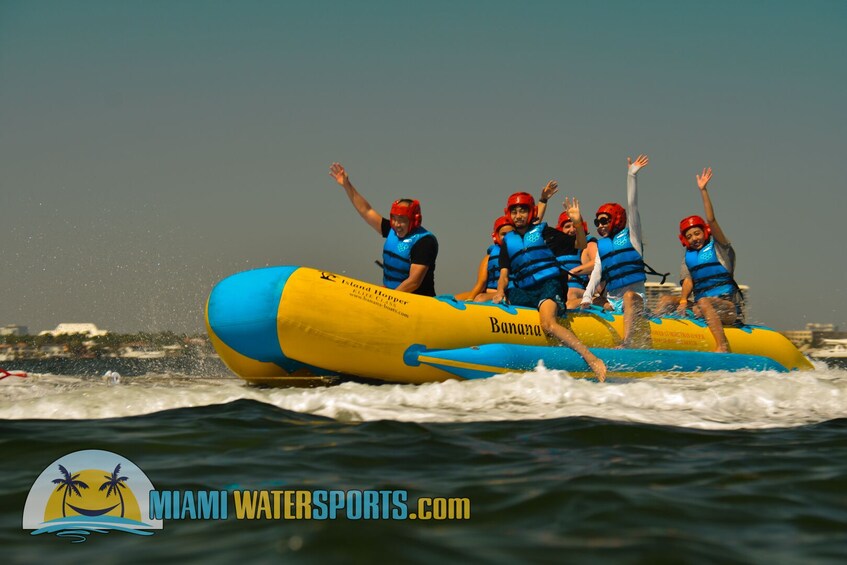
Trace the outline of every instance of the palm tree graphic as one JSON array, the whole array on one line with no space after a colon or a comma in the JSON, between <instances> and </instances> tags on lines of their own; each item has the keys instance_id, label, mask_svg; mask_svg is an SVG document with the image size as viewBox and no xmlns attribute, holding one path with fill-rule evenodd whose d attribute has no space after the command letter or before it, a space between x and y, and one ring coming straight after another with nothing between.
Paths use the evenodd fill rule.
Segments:
<instances>
[{"instance_id":1,"label":"palm tree graphic","mask_svg":"<svg viewBox=\"0 0 847 565\"><path fill-rule=\"evenodd\" d=\"M115 468L111 475L103 475L106 480L99 488L100 491L106 490L106 497L109 498L114 492L119 496L121 509L121 517L124 518L124 500L120 488L128 488L123 483L127 481L129 477L123 476L119 476L121 466L119 463Z\"/></svg>"},{"instance_id":2,"label":"palm tree graphic","mask_svg":"<svg viewBox=\"0 0 847 565\"><path fill-rule=\"evenodd\" d=\"M66 504L68 496L76 495L81 497L80 488L85 489L89 488L86 483L77 479L80 475L79 473L72 475L63 465L57 465L63 476L52 481L53 484L58 484L57 491L64 490L62 502L62 516L66 518Z\"/></svg>"}]
</instances>

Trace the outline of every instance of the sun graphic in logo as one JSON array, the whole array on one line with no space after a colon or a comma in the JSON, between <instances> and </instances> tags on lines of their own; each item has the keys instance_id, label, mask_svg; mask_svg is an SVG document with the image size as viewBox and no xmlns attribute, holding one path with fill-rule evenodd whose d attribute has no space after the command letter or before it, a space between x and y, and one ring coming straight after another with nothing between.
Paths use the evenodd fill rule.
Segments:
<instances>
[{"instance_id":1,"label":"sun graphic in logo","mask_svg":"<svg viewBox=\"0 0 847 565\"><path fill-rule=\"evenodd\" d=\"M125 457L104 450L82 450L65 455L46 468L35 481L27 497L23 517L23 529L33 530L32 535L51 533L80 542L93 532L104 533L115 530L138 535L152 535L150 530L163 529L163 520L149 518L149 493L156 489L141 469Z\"/></svg>"},{"instance_id":2,"label":"sun graphic in logo","mask_svg":"<svg viewBox=\"0 0 847 565\"><path fill-rule=\"evenodd\" d=\"M115 516L141 521L141 515L138 503L132 491L127 487L128 477L120 475L121 465L117 464L111 474L101 470L87 469L73 474L62 465L58 465L57 477L51 481L57 486L47 503L44 514L45 522L61 517L76 516L98 517L103 516Z\"/></svg>"}]
</instances>

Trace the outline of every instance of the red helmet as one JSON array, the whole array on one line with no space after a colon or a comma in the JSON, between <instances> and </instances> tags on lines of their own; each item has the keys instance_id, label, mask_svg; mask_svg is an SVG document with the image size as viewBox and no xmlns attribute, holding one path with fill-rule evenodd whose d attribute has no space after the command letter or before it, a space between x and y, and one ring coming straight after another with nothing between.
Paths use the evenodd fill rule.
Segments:
<instances>
[{"instance_id":1,"label":"red helmet","mask_svg":"<svg viewBox=\"0 0 847 565\"><path fill-rule=\"evenodd\" d=\"M557 226L558 231L562 231L563 224L571 220L567 212L568 211L563 211L560 215L558 219ZM583 228L585 233L588 234L588 228L587 224L585 220L582 221Z\"/></svg>"},{"instance_id":2,"label":"red helmet","mask_svg":"<svg viewBox=\"0 0 847 565\"><path fill-rule=\"evenodd\" d=\"M622 230L626 225L627 217L625 209L620 204L614 203L607 203L600 206L596 212L595 217L601 214L607 214L610 218L610 234L614 234Z\"/></svg>"},{"instance_id":3,"label":"red helmet","mask_svg":"<svg viewBox=\"0 0 847 565\"><path fill-rule=\"evenodd\" d=\"M390 212L391 215L405 216L409 219L409 230L410 232L421 225L422 218L419 200L407 199L398 199L392 204Z\"/></svg>"},{"instance_id":4,"label":"red helmet","mask_svg":"<svg viewBox=\"0 0 847 565\"><path fill-rule=\"evenodd\" d=\"M502 243L499 233L501 228L508 225L512 225L511 218L507 216L501 216L496 219L494 223L492 235L492 239L497 245Z\"/></svg>"},{"instance_id":5,"label":"red helmet","mask_svg":"<svg viewBox=\"0 0 847 565\"><path fill-rule=\"evenodd\" d=\"M695 215L682 219L679 226L679 239L684 247L689 248L688 240L685 237L685 231L694 227L700 227L703 231L705 235L705 241L708 241L711 235L711 230L707 222L702 217Z\"/></svg>"},{"instance_id":6,"label":"red helmet","mask_svg":"<svg viewBox=\"0 0 847 565\"><path fill-rule=\"evenodd\" d=\"M504 209L504 214L510 217L510 209L515 206L520 205L528 206L530 211L529 214L528 222L532 222L537 216L537 211L534 199L531 194L524 192L517 192L510 196L507 201L507 205Z\"/></svg>"}]
</instances>

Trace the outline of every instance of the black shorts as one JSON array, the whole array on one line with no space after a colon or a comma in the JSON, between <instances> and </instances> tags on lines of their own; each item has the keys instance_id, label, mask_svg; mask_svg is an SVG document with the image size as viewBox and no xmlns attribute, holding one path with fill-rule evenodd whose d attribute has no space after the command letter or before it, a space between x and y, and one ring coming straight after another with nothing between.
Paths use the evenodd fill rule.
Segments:
<instances>
[{"instance_id":1,"label":"black shorts","mask_svg":"<svg viewBox=\"0 0 847 565\"><path fill-rule=\"evenodd\" d=\"M556 279L549 279L537 287L529 288L515 288L507 290L507 297L511 305L532 307L537 309L544 300L553 300L557 305L557 316L563 316L567 311L563 297L565 295L563 283Z\"/></svg>"}]
</instances>

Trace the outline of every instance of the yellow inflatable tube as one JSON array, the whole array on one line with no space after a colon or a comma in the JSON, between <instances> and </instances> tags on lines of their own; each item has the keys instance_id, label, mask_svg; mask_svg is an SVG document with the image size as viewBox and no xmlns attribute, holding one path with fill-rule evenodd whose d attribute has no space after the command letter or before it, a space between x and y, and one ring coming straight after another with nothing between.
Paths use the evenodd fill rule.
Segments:
<instances>
[{"instance_id":1,"label":"yellow inflatable tube","mask_svg":"<svg viewBox=\"0 0 847 565\"><path fill-rule=\"evenodd\" d=\"M449 297L430 298L396 291L334 273L304 267L288 266L260 269L239 273L221 281L211 292L206 311L207 328L213 344L227 366L245 380L259 384L279 385L304 384L311 377L349 375L390 382L421 383L453 379L457 376L415 360L415 351L460 348L496 343L528 345L551 345L557 343L543 335L535 309L480 303L461 302ZM783 335L762 326L727 327L726 334L733 352L769 357L789 370L812 369L810 362ZM716 346L710 332L702 322L687 319L661 318L649 320L649 331L654 349L710 351ZM611 348L619 344L623 328L622 316L598 312L573 312L561 320L589 347Z\"/></svg>"}]
</instances>

